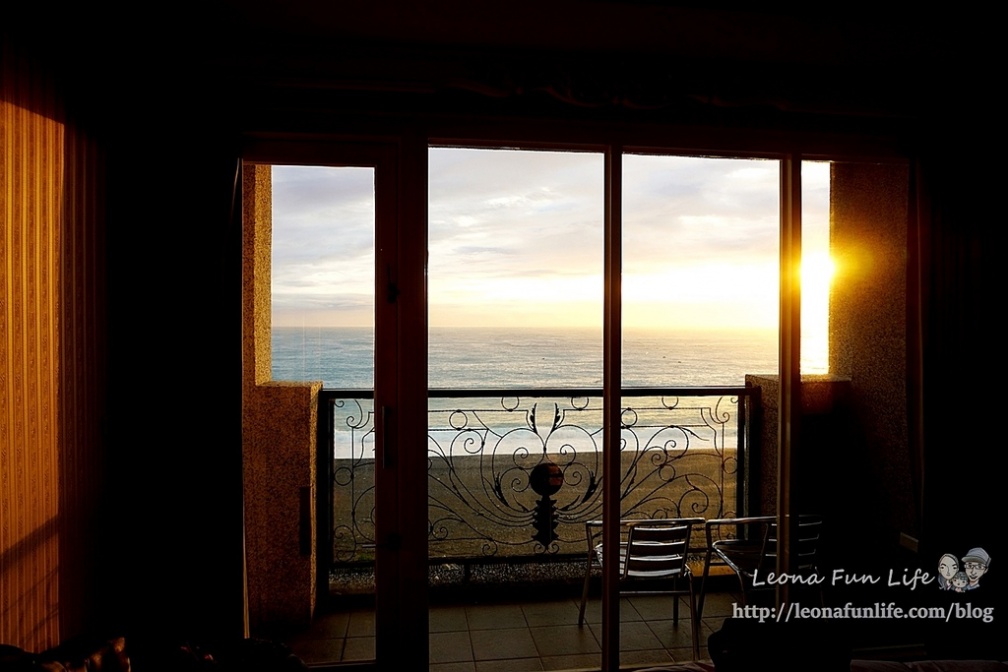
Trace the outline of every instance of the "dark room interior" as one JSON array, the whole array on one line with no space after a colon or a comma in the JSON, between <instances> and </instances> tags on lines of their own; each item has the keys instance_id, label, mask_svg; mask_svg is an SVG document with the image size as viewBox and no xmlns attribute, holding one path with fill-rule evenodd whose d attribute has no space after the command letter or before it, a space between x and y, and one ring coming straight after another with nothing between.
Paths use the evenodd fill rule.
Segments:
<instances>
[{"instance_id":1,"label":"dark room interior","mask_svg":"<svg viewBox=\"0 0 1008 672\"><path fill-rule=\"evenodd\" d=\"M326 147L379 152L391 169L390 237L381 242L398 275L398 298L378 324L392 325L391 361L376 365L375 395L395 409L401 461L378 513L396 545L379 560L375 662L360 669L422 669L428 659L425 486L408 475L426 468L422 448L411 458L403 448L426 438L410 430L427 420L425 255L428 146L588 148L605 153L634 148L673 153L835 161L835 183L856 187L865 174L842 166L901 166L906 235L896 314L886 313L898 347L876 357L852 336L853 378L879 376L898 388L902 440L892 442L877 425L850 418L839 435L802 415L802 385L788 358L795 347L783 324L778 421L768 426L777 454L764 467L764 493L750 501L765 513L786 516L811 503L837 518L834 565L871 572L919 566L933 572L942 553L983 547L994 560L1007 554L997 523L1006 508L997 459L995 373L999 326L995 196L1002 191L993 156L1003 135L992 19L962 12L841 5L789 10L724 3L593 0L483 4L441 0L423 2L222 1L137 6L19 3L0 24L0 190L3 321L0 325L1 643L38 652L79 637L124 635L128 645L233 640L266 632L254 589L259 566L246 475L249 425L268 421L269 401L248 391L252 315L242 215L242 180L250 161L273 155L323 161ZM993 607L993 622L915 623L924 658L1006 660L1000 562L994 561L972 606ZM816 440L856 443L865 469L828 455L810 463L802 449ZM881 385L855 399L856 415L889 389ZM822 488L810 487L810 468L834 474ZM603 645L600 669L616 669L617 654ZM890 599L885 589L857 597ZM922 588L896 599L924 599ZM868 225L852 240L873 238ZM874 200L849 201L878 211Z\"/></svg>"}]
</instances>

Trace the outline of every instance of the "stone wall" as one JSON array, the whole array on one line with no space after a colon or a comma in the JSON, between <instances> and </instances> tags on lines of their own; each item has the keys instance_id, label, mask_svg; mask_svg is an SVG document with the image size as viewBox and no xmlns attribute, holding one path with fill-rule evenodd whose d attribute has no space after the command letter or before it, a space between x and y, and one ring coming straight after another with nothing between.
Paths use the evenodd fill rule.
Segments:
<instances>
[{"instance_id":1,"label":"stone wall","mask_svg":"<svg viewBox=\"0 0 1008 672\"><path fill-rule=\"evenodd\" d=\"M898 544L900 533L918 534L920 512L917 469L908 436L907 373L909 322L907 308L909 167L905 164L875 164L834 162L831 171L831 249L838 267L831 295L830 320L830 373L850 379L850 430L844 452L849 457L850 485L843 494L849 514L859 520L858 535L881 552Z\"/></svg>"},{"instance_id":2,"label":"stone wall","mask_svg":"<svg viewBox=\"0 0 1008 672\"><path fill-rule=\"evenodd\" d=\"M243 329L247 337L243 339L243 466L248 617L253 632L279 623L290 627L309 624L316 604L315 511L316 458L318 398L322 383L271 383L270 330L270 267L271 195L270 166L245 166L243 190L244 231L243 280Z\"/></svg>"}]
</instances>

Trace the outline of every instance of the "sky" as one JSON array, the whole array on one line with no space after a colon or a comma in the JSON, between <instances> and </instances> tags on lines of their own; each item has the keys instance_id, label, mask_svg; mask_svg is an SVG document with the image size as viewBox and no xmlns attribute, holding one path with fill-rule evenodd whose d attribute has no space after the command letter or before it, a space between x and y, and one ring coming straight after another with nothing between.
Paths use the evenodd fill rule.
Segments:
<instances>
[{"instance_id":1,"label":"sky","mask_svg":"<svg viewBox=\"0 0 1008 672\"><path fill-rule=\"evenodd\" d=\"M429 153L429 315L431 327L486 326L552 326L601 328L603 293L603 156L593 153L432 148ZM767 160L625 155L623 161L623 322L626 329L647 328L705 330L778 328L779 163ZM373 323L374 195L372 169L273 166L273 326L369 326ZM809 336L818 328L824 335L828 231L828 163L803 163L803 242L807 263L822 272L803 274L806 318L803 328Z\"/></svg>"}]
</instances>

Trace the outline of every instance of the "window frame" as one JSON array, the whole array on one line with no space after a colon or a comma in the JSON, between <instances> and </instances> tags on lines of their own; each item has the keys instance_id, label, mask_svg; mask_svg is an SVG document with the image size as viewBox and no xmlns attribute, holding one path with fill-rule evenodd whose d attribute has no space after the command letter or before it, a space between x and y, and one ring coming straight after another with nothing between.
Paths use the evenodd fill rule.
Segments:
<instances>
[{"instance_id":1,"label":"window frame","mask_svg":"<svg viewBox=\"0 0 1008 672\"><path fill-rule=\"evenodd\" d=\"M604 434L609 445L619 445L620 369L620 277L622 156L632 153L689 156L772 159L780 163L780 260L779 363L780 453L778 463L778 517L795 519L791 494L794 488L794 456L801 442L800 413L800 371L801 307L798 269L801 256L801 166L803 161L835 161L845 156L907 162L907 156L874 139L852 145L847 138L815 137L812 152L758 150L759 146L781 145L779 136L754 140L752 132L715 142L709 134L685 139L681 130L660 129L647 143L640 140L648 129L609 133L607 142L583 142L574 132L525 127L516 134L504 138L497 129L483 135L470 129L470 134L410 132L398 137L388 146L390 160L396 167L395 230L398 235L384 243L396 250L398 262L411 269L409 274L397 276L402 284L411 281L409 314L397 309L395 319L413 345L407 351L396 345L397 361L412 362L408 371L391 374L401 383L396 399L400 401L422 390L421 398L426 402L426 258L427 212L427 151L433 147L495 148L601 152L605 157L605 283L603 341L604 408L608 409ZM418 661L427 656L426 628L418 627L427 623L426 598L421 601L422 615L415 597L389 602L397 607L390 621L377 624L377 650L398 641L392 648L401 651L401 628L424 632L423 643L414 649ZM613 590L603 590L603 668L615 671L619 666L619 605ZM408 525L404 510L423 511L427 485L420 479L401 479L395 494L396 504L387 513L398 518L397 535ZM404 577L426 576L426 542L421 553L412 547L399 557L393 575L401 589ZM604 478L605 520L619 520L619 480ZM610 524L603 529L603 545L611 561L618 552L618 526ZM309 149L299 140L286 144L295 156L322 156L328 150ZM604 562L604 586L609 589L616 580L617 562ZM606 474L619 470L618 451L607 451ZM335 139L336 147L367 146L353 139L348 143ZM416 407L410 426L421 427ZM782 544L786 547L789 537L787 528L782 529ZM787 570L788 555L782 552L782 572ZM727 148L734 144L744 150Z\"/></svg>"}]
</instances>

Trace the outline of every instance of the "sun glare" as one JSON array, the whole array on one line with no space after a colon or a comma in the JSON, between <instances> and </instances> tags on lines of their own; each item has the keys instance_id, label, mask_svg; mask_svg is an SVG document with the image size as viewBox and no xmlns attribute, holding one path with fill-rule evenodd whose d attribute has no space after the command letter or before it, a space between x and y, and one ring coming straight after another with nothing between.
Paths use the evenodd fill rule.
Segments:
<instances>
[{"instance_id":1,"label":"sun glare","mask_svg":"<svg viewBox=\"0 0 1008 672\"><path fill-rule=\"evenodd\" d=\"M835 271L835 263L826 250L804 255L801 263L802 367L802 373L824 374L829 372L829 307L830 287Z\"/></svg>"},{"instance_id":2,"label":"sun glare","mask_svg":"<svg viewBox=\"0 0 1008 672\"><path fill-rule=\"evenodd\" d=\"M801 280L803 292L816 292L824 291L828 293L829 287L836 270L835 262L827 252L819 252L809 255L804 255L801 264Z\"/></svg>"}]
</instances>

